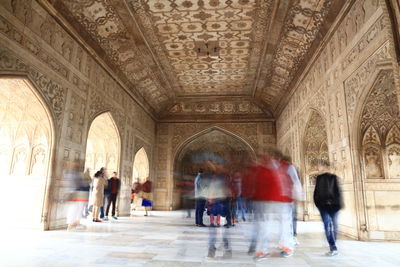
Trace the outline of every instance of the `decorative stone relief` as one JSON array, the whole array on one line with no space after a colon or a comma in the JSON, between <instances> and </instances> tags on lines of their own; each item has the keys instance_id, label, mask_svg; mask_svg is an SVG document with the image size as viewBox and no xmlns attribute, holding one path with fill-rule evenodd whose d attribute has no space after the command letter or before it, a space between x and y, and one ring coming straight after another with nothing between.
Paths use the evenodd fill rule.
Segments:
<instances>
[{"instance_id":1,"label":"decorative stone relief","mask_svg":"<svg viewBox=\"0 0 400 267\"><path fill-rule=\"evenodd\" d=\"M381 157L382 153L379 147L371 146L367 146L364 150L365 163L366 167L365 166L366 172L366 177L369 178L382 178L383 176L383 167Z\"/></svg>"},{"instance_id":2,"label":"decorative stone relief","mask_svg":"<svg viewBox=\"0 0 400 267\"><path fill-rule=\"evenodd\" d=\"M399 143L391 145L387 149L388 161L389 167L388 172L389 178L400 178L400 143Z\"/></svg>"},{"instance_id":3,"label":"decorative stone relief","mask_svg":"<svg viewBox=\"0 0 400 267\"><path fill-rule=\"evenodd\" d=\"M313 173L318 171L318 165L321 160L329 160L329 156L327 144L327 136L324 119L315 111L311 111L310 117L306 127L304 138L304 153L306 160L306 173L309 175Z\"/></svg>"},{"instance_id":4,"label":"decorative stone relief","mask_svg":"<svg viewBox=\"0 0 400 267\"><path fill-rule=\"evenodd\" d=\"M64 109L65 101L66 89L57 83L52 80L47 76L37 71L12 54L9 50L3 49L0 48L0 71L12 71L23 74L27 74L30 79L34 84L40 91L44 97L55 117L57 123L60 123L62 118L62 113Z\"/></svg>"},{"instance_id":5,"label":"decorative stone relief","mask_svg":"<svg viewBox=\"0 0 400 267\"><path fill-rule=\"evenodd\" d=\"M361 114L361 122L360 126L362 135L362 147L364 152L366 176L368 178L398 178L399 174L398 160L399 162L400 133L399 129L400 123L400 115L393 75L393 71L381 71L365 101L363 110ZM383 167L385 162L387 162L387 168Z\"/></svg>"},{"instance_id":6,"label":"decorative stone relief","mask_svg":"<svg viewBox=\"0 0 400 267\"><path fill-rule=\"evenodd\" d=\"M250 101L221 101L217 102L207 101L197 101L194 103L190 103L181 102L174 105L169 111L170 114L264 114L264 111L262 110L256 105ZM265 115L273 117L272 116L271 112Z\"/></svg>"},{"instance_id":7,"label":"decorative stone relief","mask_svg":"<svg viewBox=\"0 0 400 267\"><path fill-rule=\"evenodd\" d=\"M348 112L349 119L353 118L356 105L362 91L366 85L370 81L368 78L371 73L376 69L378 63L383 60L390 59L389 47L389 43L387 42L373 54L357 71L344 82L346 99L346 104Z\"/></svg>"}]
</instances>

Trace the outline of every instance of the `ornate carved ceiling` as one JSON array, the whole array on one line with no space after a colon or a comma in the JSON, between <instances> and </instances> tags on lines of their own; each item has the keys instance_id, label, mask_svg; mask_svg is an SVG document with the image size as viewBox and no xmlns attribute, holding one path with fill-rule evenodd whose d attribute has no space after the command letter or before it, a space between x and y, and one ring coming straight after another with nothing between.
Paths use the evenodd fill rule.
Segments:
<instances>
[{"instance_id":1,"label":"ornate carved ceiling","mask_svg":"<svg viewBox=\"0 0 400 267\"><path fill-rule=\"evenodd\" d=\"M264 117L271 116L278 103L285 95L291 82L299 72L299 68L315 43L321 40L321 27L327 23L326 18L334 18L345 1L336 0L162 0L53 0L53 5L97 52L105 62L115 69L116 73L129 83L129 87L138 91L159 114L184 115L224 114L225 109L230 114L259 114ZM238 97L243 97L242 103L238 103Z\"/></svg>"}]
</instances>

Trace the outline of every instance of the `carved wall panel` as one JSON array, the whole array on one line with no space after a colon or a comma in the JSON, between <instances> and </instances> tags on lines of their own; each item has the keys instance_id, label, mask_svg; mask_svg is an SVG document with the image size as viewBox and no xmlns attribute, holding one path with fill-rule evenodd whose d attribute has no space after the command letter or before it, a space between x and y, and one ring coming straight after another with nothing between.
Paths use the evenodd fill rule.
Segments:
<instances>
[{"instance_id":1,"label":"carved wall panel","mask_svg":"<svg viewBox=\"0 0 400 267\"><path fill-rule=\"evenodd\" d=\"M306 130L304 137L304 153L306 160L306 165L305 167L307 175L309 175L315 172L318 172L318 164L323 160L329 160L329 156L327 144L327 134L324 119L316 111L312 111L307 125ZM314 184L313 181L309 180L310 184Z\"/></svg>"},{"instance_id":2,"label":"carved wall panel","mask_svg":"<svg viewBox=\"0 0 400 267\"><path fill-rule=\"evenodd\" d=\"M400 117L399 108L393 75L393 71L390 70L386 71L381 71L365 101L361 116L360 128L362 136L362 147L364 155L366 178L398 178L399 174L397 165L399 156L398 151L400 144Z\"/></svg>"}]
</instances>

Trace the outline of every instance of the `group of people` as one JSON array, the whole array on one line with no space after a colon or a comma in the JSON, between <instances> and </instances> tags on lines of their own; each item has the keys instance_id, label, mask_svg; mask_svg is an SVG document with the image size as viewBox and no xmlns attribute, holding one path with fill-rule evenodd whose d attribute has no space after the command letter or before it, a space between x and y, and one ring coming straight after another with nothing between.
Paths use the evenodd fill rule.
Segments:
<instances>
[{"instance_id":1,"label":"group of people","mask_svg":"<svg viewBox=\"0 0 400 267\"><path fill-rule=\"evenodd\" d=\"M102 219L107 220L111 209L111 215L113 219L117 220L116 213L117 197L120 191L121 183L117 175L117 172L113 172L111 177L107 178L106 169L103 167L95 173L93 177L89 175L85 175L79 172L79 165L77 162L76 165L65 171L64 176L68 184L68 190L67 199L70 204L67 216L68 229L71 230L78 227L83 227L80 223L82 216L88 215L89 212L92 212L92 218L93 222L102 222ZM86 174L90 172L87 170Z\"/></svg>"},{"instance_id":2,"label":"group of people","mask_svg":"<svg viewBox=\"0 0 400 267\"><path fill-rule=\"evenodd\" d=\"M305 198L300 180L296 169L288 157L284 157L279 151L273 151L270 155L258 157L256 162L246 167L242 170L229 170L224 159L216 155L212 156L205 160L194 181L195 215L195 225L199 227L206 227L203 221L204 211L210 216L209 241L208 257L215 258L217 233L216 228L221 225L221 217L225 217L226 222L222 231L222 239L224 246L224 257L231 257L232 251L230 246L229 229L236 224L241 216L242 221L251 220L251 236L248 254L253 256L257 262L268 258L272 247L279 247L281 257L292 257L297 244L296 203L304 201ZM326 255L331 256L337 255L336 239L337 235L337 215L342 206L341 193L336 175L329 172L329 163L323 160L319 165L321 173L317 178L314 194L314 202L320 212L325 228L325 232L330 248ZM245 218L248 213L249 218Z\"/></svg>"}]
</instances>

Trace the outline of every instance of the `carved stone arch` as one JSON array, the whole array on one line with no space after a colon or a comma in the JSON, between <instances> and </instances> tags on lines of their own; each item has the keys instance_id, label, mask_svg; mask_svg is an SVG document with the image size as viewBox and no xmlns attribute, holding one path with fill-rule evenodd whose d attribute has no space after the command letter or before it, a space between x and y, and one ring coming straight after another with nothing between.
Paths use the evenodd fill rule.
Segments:
<instances>
[{"instance_id":1,"label":"carved stone arch","mask_svg":"<svg viewBox=\"0 0 400 267\"><path fill-rule=\"evenodd\" d=\"M53 190L54 179L52 179L55 146L63 110L65 90L49 78L24 63L5 50L0 49L0 82L2 89L0 95L1 101L6 101L8 109L4 111L0 128L11 126L8 133L9 139L8 150L1 156L8 155L9 159L6 164L0 164L7 170L5 175L13 175L12 183L16 183L29 182L28 189L25 193L23 188L19 188L26 199L29 207L23 207L31 210L31 215L25 215L10 213L22 221L30 221L33 227L49 228L48 214L52 204L50 201ZM35 146L34 140L35 130L40 126L47 134L47 141L43 146L46 159L44 170L32 179L25 179L31 170L31 156ZM14 138L19 135L22 141L16 143ZM15 115L13 107L18 109ZM18 107L11 103L18 103ZM14 210L20 210L17 206Z\"/></svg>"},{"instance_id":2,"label":"carved stone arch","mask_svg":"<svg viewBox=\"0 0 400 267\"><path fill-rule=\"evenodd\" d=\"M394 144L400 144L400 129L398 125L396 123L395 126L394 124L390 130L389 130L387 135L386 136L386 143L385 141L386 146L388 146Z\"/></svg>"},{"instance_id":3,"label":"carved stone arch","mask_svg":"<svg viewBox=\"0 0 400 267\"><path fill-rule=\"evenodd\" d=\"M175 160L176 156L176 155L180 153L183 147L184 147L193 140L199 137L212 131L217 130L222 132L235 138L236 138L244 143L250 148L253 153L255 159L255 150L251 144L246 140L237 134L229 130L219 126L211 126L196 133L187 138L178 145L173 152L173 157Z\"/></svg>"},{"instance_id":4,"label":"carved stone arch","mask_svg":"<svg viewBox=\"0 0 400 267\"><path fill-rule=\"evenodd\" d=\"M181 194L178 189L180 182L187 182L186 180L193 182L198 169L202 167L206 161L208 156L215 155L222 159L226 163L225 167L231 171L233 171L241 169L240 164L245 165L247 160L255 159L255 153L253 147L247 142L235 134L231 132L216 126L212 126L193 135L180 144L173 155L173 160L171 168L173 172L169 182L169 194L172 201L172 208L176 208L180 207L181 199Z\"/></svg>"},{"instance_id":5,"label":"carved stone arch","mask_svg":"<svg viewBox=\"0 0 400 267\"><path fill-rule=\"evenodd\" d=\"M369 80L362 82L363 88L353 88L349 86L349 88L345 88L346 94L346 104L350 121L352 126L349 131L352 139L359 148L362 142L362 135L368 127L361 129L362 117L363 110L368 97L380 78L388 73L394 73L391 65L384 64L375 66L374 70L367 76Z\"/></svg>"},{"instance_id":6,"label":"carved stone arch","mask_svg":"<svg viewBox=\"0 0 400 267\"><path fill-rule=\"evenodd\" d=\"M90 121L90 126L87 132L86 147L86 157L94 157L86 159L89 160L85 162L85 169L90 169L90 173L92 176L96 169L103 167L110 167L109 173L114 171L119 172L121 160L121 136L119 130L111 112L107 111L96 114L98 115ZM87 165L92 162L91 166Z\"/></svg>"},{"instance_id":7,"label":"carved stone arch","mask_svg":"<svg viewBox=\"0 0 400 267\"><path fill-rule=\"evenodd\" d=\"M10 50L0 49L0 78L7 78L22 79L29 87L34 88L35 96L39 98L47 112L53 128L57 125L59 127L61 122L66 100L66 89L44 74L43 74L27 64L23 61L15 56Z\"/></svg>"},{"instance_id":8,"label":"carved stone arch","mask_svg":"<svg viewBox=\"0 0 400 267\"><path fill-rule=\"evenodd\" d=\"M303 160L303 177L304 188L306 195L307 202L304 206L304 210L303 214L305 220L312 219L317 219L319 215L318 211L314 206L311 201L313 194L317 173L319 173L318 168L319 163L323 160L329 160L328 141L326 127L326 121L319 111L314 109L310 109L307 122L302 136L302 147L301 151Z\"/></svg>"},{"instance_id":9,"label":"carved stone arch","mask_svg":"<svg viewBox=\"0 0 400 267\"><path fill-rule=\"evenodd\" d=\"M394 81L394 74L392 69L380 70L371 86L362 96L360 106L357 111L359 112L357 125L358 141L357 143L362 154L361 160L365 175L365 178L390 178L396 171L391 163L397 159L396 150L389 151L389 146L395 147L400 144L400 132L398 126L400 123L400 114L396 89Z\"/></svg>"},{"instance_id":10,"label":"carved stone arch","mask_svg":"<svg viewBox=\"0 0 400 267\"><path fill-rule=\"evenodd\" d=\"M364 145L371 144L375 144L380 146L382 144L381 139L379 135L377 130L372 125L368 127L362 135L362 144Z\"/></svg>"},{"instance_id":11,"label":"carved stone arch","mask_svg":"<svg viewBox=\"0 0 400 267\"><path fill-rule=\"evenodd\" d=\"M148 178L149 180L150 172L150 161L147 153L145 148L142 146L135 154L133 165L132 183L135 179L139 179L139 183L144 183Z\"/></svg>"}]
</instances>

